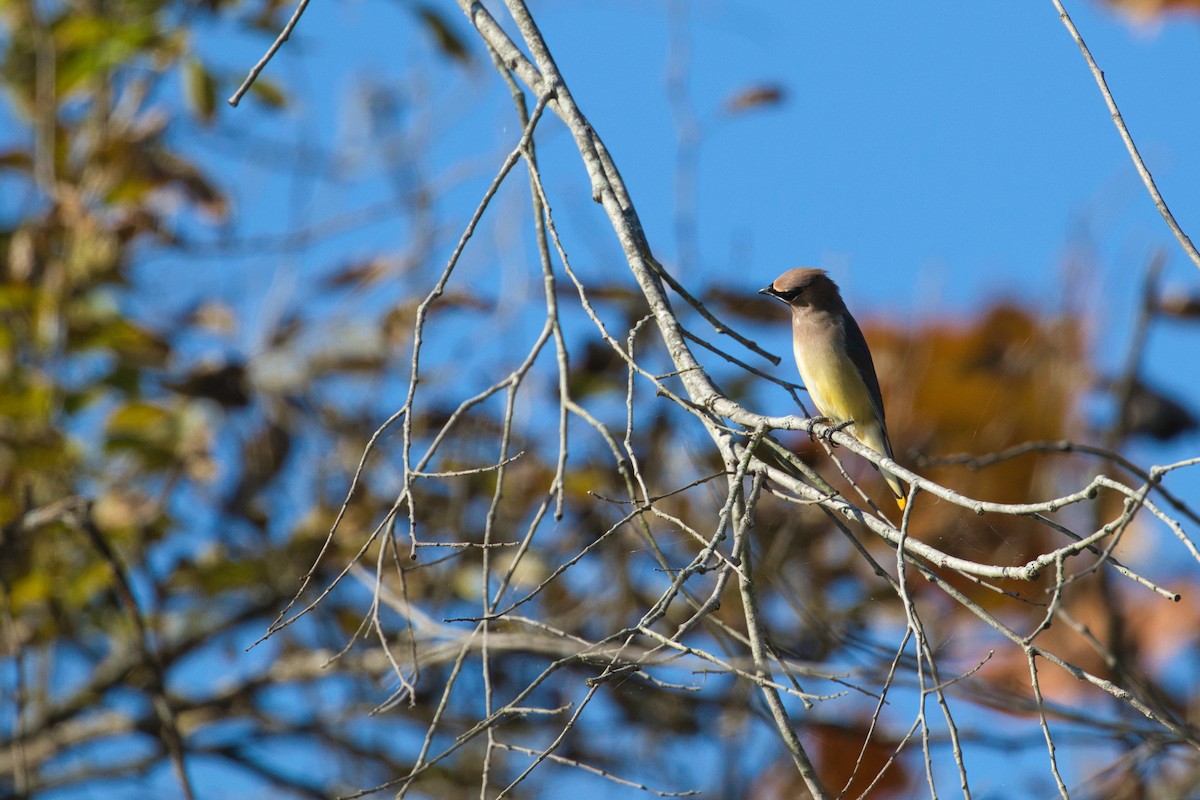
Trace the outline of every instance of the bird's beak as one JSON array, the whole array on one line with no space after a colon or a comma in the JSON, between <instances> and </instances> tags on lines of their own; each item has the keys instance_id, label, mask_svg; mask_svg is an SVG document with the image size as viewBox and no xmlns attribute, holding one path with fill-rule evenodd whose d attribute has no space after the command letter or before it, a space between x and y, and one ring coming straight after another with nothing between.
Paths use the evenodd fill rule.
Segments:
<instances>
[{"instance_id":1,"label":"bird's beak","mask_svg":"<svg viewBox=\"0 0 1200 800\"><path fill-rule=\"evenodd\" d=\"M774 287L770 285L757 291L759 294L771 296L775 296L775 292Z\"/></svg>"}]
</instances>

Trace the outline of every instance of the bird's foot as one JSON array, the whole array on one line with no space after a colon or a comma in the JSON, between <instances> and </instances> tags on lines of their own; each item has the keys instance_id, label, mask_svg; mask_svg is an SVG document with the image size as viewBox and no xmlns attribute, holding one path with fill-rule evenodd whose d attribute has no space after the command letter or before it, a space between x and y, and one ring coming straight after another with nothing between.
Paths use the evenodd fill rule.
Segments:
<instances>
[{"instance_id":1,"label":"bird's foot","mask_svg":"<svg viewBox=\"0 0 1200 800\"><path fill-rule=\"evenodd\" d=\"M832 436L835 432L839 432L854 424L854 420L847 420L829 428L821 434L821 438L825 440L833 449L840 446L832 440Z\"/></svg>"},{"instance_id":2,"label":"bird's foot","mask_svg":"<svg viewBox=\"0 0 1200 800\"><path fill-rule=\"evenodd\" d=\"M827 423L831 421L828 417L822 416L813 416L808 421L806 430L811 440L815 443L817 439L817 436L814 431L814 426L818 423Z\"/></svg>"}]
</instances>

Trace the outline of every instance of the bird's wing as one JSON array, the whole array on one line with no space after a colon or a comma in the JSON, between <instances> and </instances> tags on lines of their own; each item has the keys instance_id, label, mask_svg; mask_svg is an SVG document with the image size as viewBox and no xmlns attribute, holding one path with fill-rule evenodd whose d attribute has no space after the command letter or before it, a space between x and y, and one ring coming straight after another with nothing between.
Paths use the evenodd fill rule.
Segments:
<instances>
[{"instance_id":1,"label":"bird's wing","mask_svg":"<svg viewBox=\"0 0 1200 800\"><path fill-rule=\"evenodd\" d=\"M884 454L893 459L892 451L886 428L885 414L881 391L876 374L871 354L864 336L853 317L848 314L843 314L846 351L862 378L868 392L873 409L879 421L885 447Z\"/></svg>"}]
</instances>

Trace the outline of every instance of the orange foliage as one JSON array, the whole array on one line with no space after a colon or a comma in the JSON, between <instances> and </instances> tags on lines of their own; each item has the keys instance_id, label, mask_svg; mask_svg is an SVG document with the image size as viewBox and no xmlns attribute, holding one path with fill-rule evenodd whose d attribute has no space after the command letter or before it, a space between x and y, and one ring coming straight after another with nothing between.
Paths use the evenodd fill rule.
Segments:
<instances>
[{"instance_id":1,"label":"orange foliage","mask_svg":"<svg viewBox=\"0 0 1200 800\"><path fill-rule=\"evenodd\" d=\"M1146 19L1162 15L1171 12L1184 12L1195 13L1200 12L1200 0L1106 0L1108 4L1135 18Z\"/></svg>"},{"instance_id":2,"label":"orange foliage","mask_svg":"<svg viewBox=\"0 0 1200 800\"><path fill-rule=\"evenodd\" d=\"M876 800L903 796L910 785L912 776L903 759L892 760L899 742L876 730L868 742L866 737L870 724L869 719L845 726L819 724L807 726L805 732L815 745L808 748L817 772L828 791L850 798L859 797L871 786L870 797ZM790 759L781 759L760 774L745 796L751 800L779 800L809 797L808 791Z\"/></svg>"},{"instance_id":3,"label":"orange foliage","mask_svg":"<svg viewBox=\"0 0 1200 800\"><path fill-rule=\"evenodd\" d=\"M1082 355L1082 322L1069 316L1046 320L1013 305L998 305L971 322L933 322L910 330L871 324L866 328L881 382L897 461L969 497L1003 503L1028 503L1050 498L1064 489L1063 471L1070 462L1058 454L1033 453L975 470L960 464L937 465L937 457L959 454L985 455L1028 441L1075 438L1079 432L1077 402L1091 379ZM912 535L969 558L1004 563L1022 561L1042 550L1045 529L1014 517L986 516L981 518L930 495L919 495L914 506ZM933 458L933 466L922 466L922 456Z\"/></svg>"}]
</instances>

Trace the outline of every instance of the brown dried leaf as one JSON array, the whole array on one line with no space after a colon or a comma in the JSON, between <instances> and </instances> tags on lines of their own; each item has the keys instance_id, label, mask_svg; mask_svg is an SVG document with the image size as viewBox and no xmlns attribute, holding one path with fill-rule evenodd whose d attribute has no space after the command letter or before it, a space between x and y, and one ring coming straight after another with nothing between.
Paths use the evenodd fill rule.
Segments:
<instances>
[{"instance_id":1,"label":"brown dried leaf","mask_svg":"<svg viewBox=\"0 0 1200 800\"><path fill-rule=\"evenodd\" d=\"M781 105L786 97L786 92L782 86L775 84L759 84L744 89L736 93L727 99L724 105L726 113L730 115L738 115L753 111Z\"/></svg>"},{"instance_id":2,"label":"brown dried leaf","mask_svg":"<svg viewBox=\"0 0 1200 800\"><path fill-rule=\"evenodd\" d=\"M1164 315L1182 319L1200 318L1200 295L1177 294L1162 299L1159 304L1159 309Z\"/></svg>"}]
</instances>

